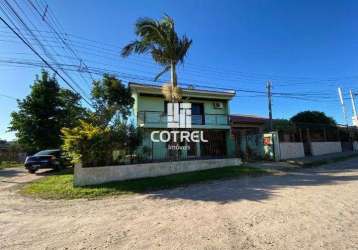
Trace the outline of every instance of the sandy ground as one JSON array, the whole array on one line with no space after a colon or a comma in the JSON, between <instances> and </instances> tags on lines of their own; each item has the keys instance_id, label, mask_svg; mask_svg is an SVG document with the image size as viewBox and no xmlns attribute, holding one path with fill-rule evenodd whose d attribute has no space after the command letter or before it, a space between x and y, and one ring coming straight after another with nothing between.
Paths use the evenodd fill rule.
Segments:
<instances>
[{"instance_id":1,"label":"sandy ground","mask_svg":"<svg viewBox=\"0 0 358 250\"><path fill-rule=\"evenodd\" d=\"M0 171L0 249L159 249L344 249L358 249L358 158L323 167L287 173L277 176L267 176L214 182L132 196L108 198L96 200L48 201L25 198L16 193L16 185L38 177L15 171L11 174Z\"/></svg>"}]
</instances>

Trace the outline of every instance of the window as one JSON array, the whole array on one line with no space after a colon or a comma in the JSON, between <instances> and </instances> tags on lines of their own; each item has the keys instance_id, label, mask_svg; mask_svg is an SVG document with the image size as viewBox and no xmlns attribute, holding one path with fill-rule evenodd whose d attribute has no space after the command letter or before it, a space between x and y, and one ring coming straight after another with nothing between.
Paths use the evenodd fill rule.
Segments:
<instances>
[{"instance_id":1,"label":"window","mask_svg":"<svg viewBox=\"0 0 358 250\"><path fill-rule=\"evenodd\" d=\"M197 125L201 125L205 124L204 106L203 103L192 103L191 110L192 108L192 124Z\"/></svg>"}]
</instances>

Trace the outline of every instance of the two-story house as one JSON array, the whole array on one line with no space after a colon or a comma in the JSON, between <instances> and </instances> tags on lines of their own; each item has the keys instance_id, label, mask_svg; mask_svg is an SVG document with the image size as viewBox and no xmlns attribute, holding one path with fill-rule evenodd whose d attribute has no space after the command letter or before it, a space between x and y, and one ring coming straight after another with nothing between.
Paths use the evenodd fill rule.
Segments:
<instances>
[{"instance_id":1,"label":"two-story house","mask_svg":"<svg viewBox=\"0 0 358 250\"><path fill-rule=\"evenodd\" d=\"M186 130L194 131L201 130L207 142L191 142L179 143L179 146L189 146L173 149L169 146L172 142L153 142L151 135L152 131L169 130L173 129L168 128L167 111L167 102L161 92L161 86L133 83L128 83L135 101L133 109L136 127L137 126L143 129L142 156L152 160L203 158L211 158L230 157L235 155L234 140L231 134L229 111L229 102L235 95L235 91L230 91L198 89L193 87L187 88L183 88L183 96L181 102L191 103L191 128Z\"/></svg>"}]
</instances>

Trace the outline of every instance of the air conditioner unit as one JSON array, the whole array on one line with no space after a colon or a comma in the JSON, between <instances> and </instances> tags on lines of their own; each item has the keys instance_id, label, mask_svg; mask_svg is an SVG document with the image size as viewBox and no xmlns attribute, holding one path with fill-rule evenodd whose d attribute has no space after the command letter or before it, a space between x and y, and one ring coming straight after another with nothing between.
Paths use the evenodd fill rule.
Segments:
<instances>
[{"instance_id":1,"label":"air conditioner unit","mask_svg":"<svg viewBox=\"0 0 358 250\"><path fill-rule=\"evenodd\" d=\"M214 102L214 108L217 109L223 109L224 107L224 106L223 102Z\"/></svg>"}]
</instances>

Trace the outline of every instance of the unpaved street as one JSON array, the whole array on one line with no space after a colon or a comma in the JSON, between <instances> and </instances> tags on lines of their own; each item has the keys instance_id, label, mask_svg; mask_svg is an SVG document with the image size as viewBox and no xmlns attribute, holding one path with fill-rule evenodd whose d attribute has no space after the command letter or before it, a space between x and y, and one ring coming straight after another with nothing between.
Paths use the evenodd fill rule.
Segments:
<instances>
[{"instance_id":1,"label":"unpaved street","mask_svg":"<svg viewBox=\"0 0 358 250\"><path fill-rule=\"evenodd\" d=\"M358 158L347 161L312 169L287 173L279 176L267 176L214 182L139 195L92 200L50 201L25 198L16 193L17 182L23 182L35 176L14 173L5 177L0 169L0 249L100 249L104 248L117 249L302 249L358 249Z\"/></svg>"}]
</instances>

